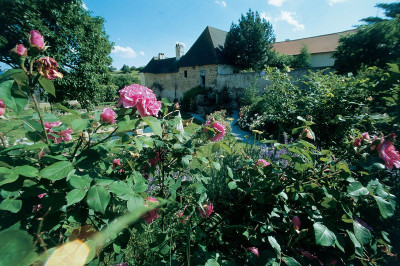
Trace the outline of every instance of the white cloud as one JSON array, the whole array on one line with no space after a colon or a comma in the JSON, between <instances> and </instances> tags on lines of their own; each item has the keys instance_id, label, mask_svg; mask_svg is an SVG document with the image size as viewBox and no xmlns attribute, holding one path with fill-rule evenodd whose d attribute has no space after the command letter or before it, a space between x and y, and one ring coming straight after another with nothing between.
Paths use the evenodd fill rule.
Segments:
<instances>
[{"instance_id":1,"label":"white cloud","mask_svg":"<svg viewBox=\"0 0 400 266\"><path fill-rule=\"evenodd\" d=\"M334 4L347 1L348 0L328 0L328 4L331 6L335 5Z\"/></svg>"},{"instance_id":2,"label":"white cloud","mask_svg":"<svg viewBox=\"0 0 400 266\"><path fill-rule=\"evenodd\" d=\"M274 19L272 17L268 16L267 16L265 12L261 12L260 15L261 18L266 20L267 21L271 21Z\"/></svg>"},{"instance_id":3,"label":"white cloud","mask_svg":"<svg viewBox=\"0 0 400 266\"><path fill-rule=\"evenodd\" d=\"M286 0L269 0L268 3L268 4L280 7Z\"/></svg>"},{"instance_id":4,"label":"white cloud","mask_svg":"<svg viewBox=\"0 0 400 266\"><path fill-rule=\"evenodd\" d=\"M138 53L142 56L144 56L146 54L142 51L141 51Z\"/></svg>"},{"instance_id":5,"label":"white cloud","mask_svg":"<svg viewBox=\"0 0 400 266\"><path fill-rule=\"evenodd\" d=\"M135 58L137 55L135 51L130 47L129 46L125 47L118 46L114 46L111 52L116 54L121 57L126 58Z\"/></svg>"},{"instance_id":6,"label":"white cloud","mask_svg":"<svg viewBox=\"0 0 400 266\"><path fill-rule=\"evenodd\" d=\"M294 12L285 11L281 11L281 14L279 18L277 19L280 20L285 21L289 24L293 26L294 26L293 31L300 31L304 30L305 26L304 25L299 23L295 18L296 13Z\"/></svg>"},{"instance_id":7,"label":"white cloud","mask_svg":"<svg viewBox=\"0 0 400 266\"><path fill-rule=\"evenodd\" d=\"M82 8L86 10L89 10L87 6L83 1L82 3Z\"/></svg>"},{"instance_id":8,"label":"white cloud","mask_svg":"<svg viewBox=\"0 0 400 266\"><path fill-rule=\"evenodd\" d=\"M224 7L227 7L227 5L225 1L217 1L219 0L215 1L215 3Z\"/></svg>"}]
</instances>

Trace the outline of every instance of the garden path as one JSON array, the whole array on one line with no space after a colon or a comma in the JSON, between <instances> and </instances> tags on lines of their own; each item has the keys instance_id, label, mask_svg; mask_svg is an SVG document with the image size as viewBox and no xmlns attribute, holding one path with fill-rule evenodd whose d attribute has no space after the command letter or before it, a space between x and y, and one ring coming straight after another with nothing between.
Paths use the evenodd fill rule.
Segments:
<instances>
[{"instance_id":1,"label":"garden path","mask_svg":"<svg viewBox=\"0 0 400 266\"><path fill-rule=\"evenodd\" d=\"M237 111L233 111L231 118L233 118L233 120L231 124L231 134L238 140L245 143L249 144L253 144L254 142L254 138L252 134L241 129L240 128L237 123L238 119L239 112ZM200 114L190 113L194 118L199 120L200 121L205 122L205 119ZM257 140L256 143L260 143Z\"/></svg>"}]
</instances>

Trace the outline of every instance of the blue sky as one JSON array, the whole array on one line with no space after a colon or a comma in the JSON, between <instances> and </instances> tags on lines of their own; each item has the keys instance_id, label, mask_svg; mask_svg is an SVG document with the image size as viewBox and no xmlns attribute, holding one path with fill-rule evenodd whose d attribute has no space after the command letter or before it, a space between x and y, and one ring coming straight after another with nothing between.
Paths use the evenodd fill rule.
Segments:
<instances>
[{"instance_id":1,"label":"blue sky","mask_svg":"<svg viewBox=\"0 0 400 266\"><path fill-rule=\"evenodd\" d=\"M237 23L242 13L246 13L249 8L260 13L264 17L272 23L277 41L283 41L287 39L297 39L348 30L359 24L359 19L370 16L382 15L382 11L374 7L378 3L391 3L397 1L373 0L143 0L83 0L87 8L96 16L101 16L106 19L105 26L106 31L115 45L112 55L113 59L113 66L120 68L125 64L138 67L146 65L152 57L162 52L168 57L175 57L175 42L181 42L185 44L185 53L208 25L222 30L229 31L232 22Z\"/></svg>"},{"instance_id":2,"label":"blue sky","mask_svg":"<svg viewBox=\"0 0 400 266\"><path fill-rule=\"evenodd\" d=\"M398 2L394 0L83 0L85 8L92 12L92 16L100 16L105 18L105 29L111 40L115 45L111 55L113 59L113 66L119 69L124 64L137 67L146 65L152 57L162 52L168 57L175 57L175 44L179 42L184 43L186 53L207 25L223 30L229 31L232 22L237 23L240 16L250 9L257 11L264 17L272 23L277 42L287 39L296 39L343 31L352 29L354 25L358 25L361 18L372 16L383 16L382 11L374 7L378 3L389 3Z\"/></svg>"}]
</instances>

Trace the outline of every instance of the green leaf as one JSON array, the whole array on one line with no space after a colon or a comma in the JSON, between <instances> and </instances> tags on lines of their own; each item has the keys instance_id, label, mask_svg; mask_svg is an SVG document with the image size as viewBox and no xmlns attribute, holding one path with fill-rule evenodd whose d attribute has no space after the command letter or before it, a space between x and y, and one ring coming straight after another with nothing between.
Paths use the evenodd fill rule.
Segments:
<instances>
[{"instance_id":1,"label":"green leaf","mask_svg":"<svg viewBox=\"0 0 400 266\"><path fill-rule=\"evenodd\" d=\"M113 193L117 195L121 195L133 193L133 191L125 182L119 181L120 182L115 182L109 185L109 190Z\"/></svg>"},{"instance_id":2,"label":"green leaf","mask_svg":"<svg viewBox=\"0 0 400 266\"><path fill-rule=\"evenodd\" d=\"M153 131L154 134L160 137L162 136L162 132L161 123L158 119L152 116L145 116L147 117L142 117L143 121L144 121L150 126Z\"/></svg>"},{"instance_id":3,"label":"green leaf","mask_svg":"<svg viewBox=\"0 0 400 266\"><path fill-rule=\"evenodd\" d=\"M283 260L288 266L301 266L301 264L294 259L295 258L289 257L284 257Z\"/></svg>"},{"instance_id":4,"label":"green leaf","mask_svg":"<svg viewBox=\"0 0 400 266\"><path fill-rule=\"evenodd\" d=\"M206 264L203 266L219 266L220 264L214 259L210 259L208 260L207 260Z\"/></svg>"},{"instance_id":5,"label":"green leaf","mask_svg":"<svg viewBox=\"0 0 400 266\"><path fill-rule=\"evenodd\" d=\"M127 209L132 213L133 213L137 210L143 208L144 204L144 200L139 196L133 196L132 198L128 200L127 205Z\"/></svg>"},{"instance_id":6,"label":"green leaf","mask_svg":"<svg viewBox=\"0 0 400 266\"><path fill-rule=\"evenodd\" d=\"M218 142L214 144L213 143L212 150L213 153L217 152L220 148L220 143Z\"/></svg>"},{"instance_id":7,"label":"green leaf","mask_svg":"<svg viewBox=\"0 0 400 266\"><path fill-rule=\"evenodd\" d=\"M4 73L1 75L0 76L0 81L14 74L20 73L25 71L21 70L23 69L10 69L8 70Z\"/></svg>"},{"instance_id":8,"label":"green leaf","mask_svg":"<svg viewBox=\"0 0 400 266\"><path fill-rule=\"evenodd\" d=\"M109 191L104 188L105 187L95 185L97 186L95 186L91 187L87 195L87 203L90 208L97 212L100 212L104 214L107 206L110 200L110 195Z\"/></svg>"},{"instance_id":9,"label":"green leaf","mask_svg":"<svg viewBox=\"0 0 400 266\"><path fill-rule=\"evenodd\" d=\"M67 193L66 197L67 201L67 206L69 206L81 201L85 196L86 195L86 191L82 189L74 189Z\"/></svg>"},{"instance_id":10,"label":"green leaf","mask_svg":"<svg viewBox=\"0 0 400 266\"><path fill-rule=\"evenodd\" d=\"M68 161L61 161L53 164L45 168L40 171L40 177L48 179L54 182L55 181L62 179L67 176L69 172L71 172L74 168L72 164Z\"/></svg>"},{"instance_id":11,"label":"green leaf","mask_svg":"<svg viewBox=\"0 0 400 266\"><path fill-rule=\"evenodd\" d=\"M8 229L0 232L0 265L30 265L31 263L30 258L31 260L34 250L34 248L32 243L33 241L32 237L25 231L20 230L16 229Z\"/></svg>"},{"instance_id":12,"label":"green leaf","mask_svg":"<svg viewBox=\"0 0 400 266\"><path fill-rule=\"evenodd\" d=\"M9 211L13 213L17 213L22 207L22 202L21 200L9 199L4 199L0 204L0 210L4 210Z\"/></svg>"},{"instance_id":13,"label":"green leaf","mask_svg":"<svg viewBox=\"0 0 400 266\"><path fill-rule=\"evenodd\" d=\"M324 246L332 246L335 244L336 238L335 234L326 227L326 226L319 222L316 223L315 222L313 226L314 228L316 244L318 244Z\"/></svg>"},{"instance_id":14,"label":"green leaf","mask_svg":"<svg viewBox=\"0 0 400 266\"><path fill-rule=\"evenodd\" d=\"M41 76L39 78L39 82L43 89L55 97L56 96L55 92L55 88L53 83L52 81Z\"/></svg>"},{"instance_id":15,"label":"green leaf","mask_svg":"<svg viewBox=\"0 0 400 266\"><path fill-rule=\"evenodd\" d=\"M219 162L212 162L213 165L216 170L219 171L221 168L221 166Z\"/></svg>"},{"instance_id":16,"label":"green leaf","mask_svg":"<svg viewBox=\"0 0 400 266\"><path fill-rule=\"evenodd\" d=\"M74 131L79 130L83 130L87 128L90 122L89 120L85 119L75 119L77 120L73 120L71 123L72 128Z\"/></svg>"},{"instance_id":17,"label":"green leaf","mask_svg":"<svg viewBox=\"0 0 400 266\"><path fill-rule=\"evenodd\" d=\"M369 230L356 221L353 221L353 224L354 234L357 239L361 244L362 245L367 244L372 240L372 236Z\"/></svg>"},{"instance_id":18,"label":"green leaf","mask_svg":"<svg viewBox=\"0 0 400 266\"><path fill-rule=\"evenodd\" d=\"M24 128L29 132L41 132L43 131L43 127L42 127L41 123L35 120L30 120L28 121L24 120L23 123Z\"/></svg>"},{"instance_id":19,"label":"green leaf","mask_svg":"<svg viewBox=\"0 0 400 266\"><path fill-rule=\"evenodd\" d=\"M360 248L361 246L360 242L357 239L353 233L347 230L346 230L350 238L353 243L355 248Z\"/></svg>"},{"instance_id":20,"label":"green leaf","mask_svg":"<svg viewBox=\"0 0 400 266\"><path fill-rule=\"evenodd\" d=\"M75 116L79 116L78 112L70 109L64 106L59 103L56 103L52 105L53 107L63 111L68 112Z\"/></svg>"},{"instance_id":21,"label":"green leaf","mask_svg":"<svg viewBox=\"0 0 400 266\"><path fill-rule=\"evenodd\" d=\"M68 181L72 187L76 188L77 189L84 189L89 188L91 181L90 176L89 178L86 176L79 176L73 175Z\"/></svg>"},{"instance_id":22,"label":"green leaf","mask_svg":"<svg viewBox=\"0 0 400 266\"><path fill-rule=\"evenodd\" d=\"M15 167L14 171L18 174L23 176L30 177L37 177L39 173L37 168L31 166L25 165L23 166L19 166Z\"/></svg>"},{"instance_id":23,"label":"green leaf","mask_svg":"<svg viewBox=\"0 0 400 266\"><path fill-rule=\"evenodd\" d=\"M232 181L228 183L228 186L230 190L236 189L237 187L237 185L235 181Z\"/></svg>"},{"instance_id":24,"label":"green leaf","mask_svg":"<svg viewBox=\"0 0 400 266\"><path fill-rule=\"evenodd\" d=\"M395 210L395 206L392 205L392 204L381 197L377 196L374 196L375 199L379 208L381 214L383 218L393 217Z\"/></svg>"},{"instance_id":25,"label":"green leaf","mask_svg":"<svg viewBox=\"0 0 400 266\"><path fill-rule=\"evenodd\" d=\"M14 111L17 115L22 111L23 111L28 102L28 98L26 94L19 90L18 86L16 84L13 80L9 80L4 82L0 83L0 99L2 99L6 107L9 108Z\"/></svg>"},{"instance_id":26,"label":"green leaf","mask_svg":"<svg viewBox=\"0 0 400 266\"><path fill-rule=\"evenodd\" d=\"M347 187L347 193L352 196L356 197L368 195L369 193L368 189L364 187L363 186L360 182L356 181L358 182L353 182L348 186Z\"/></svg>"},{"instance_id":27,"label":"green leaf","mask_svg":"<svg viewBox=\"0 0 400 266\"><path fill-rule=\"evenodd\" d=\"M233 178L233 174L232 169L228 166L226 166L228 172L228 176L231 178Z\"/></svg>"},{"instance_id":28,"label":"green leaf","mask_svg":"<svg viewBox=\"0 0 400 266\"><path fill-rule=\"evenodd\" d=\"M270 244L274 249L278 256L278 258L280 258L281 252L281 248L279 244L273 236L268 236L268 241Z\"/></svg>"},{"instance_id":29,"label":"green leaf","mask_svg":"<svg viewBox=\"0 0 400 266\"><path fill-rule=\"evenodd\" d=\"M232 154L232 152L230 148L230 147L223 143L220 143L220 146L225 149L225 150L228 154Z\"/></svg>"}]
</instances>

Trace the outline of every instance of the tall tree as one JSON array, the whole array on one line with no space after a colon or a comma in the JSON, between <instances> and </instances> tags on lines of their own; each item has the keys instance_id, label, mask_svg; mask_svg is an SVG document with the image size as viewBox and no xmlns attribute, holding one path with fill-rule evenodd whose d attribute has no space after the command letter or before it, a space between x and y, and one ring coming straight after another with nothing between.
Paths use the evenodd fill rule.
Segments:
<instances>
[{"instance_id":1,"label":"tall tree","mask_svg":"<svg viewBox=\"0 0 400 266\"><path fill-rule=\"evenodd\" d=\"M307 68L311 66L311 54L309 53L308 46L303 43L302 46L302 48L300 50L300 54L295 57L294 63L294 67L301 68Z\"/></svg>"},{"instance_id":2,"label":"tall tree","mask_svg":"<svg viewBox=\"0 0 400 266\"><path fill-rule=\"evenodd\" d=\"M352 72L355 73L363 65L371 66L386 67L387 63L396 61L400 59L400 17L397 15L400 10L400 3L394 3L390 4L378 4L377 7L385 10L386 19L382 19L377 17L371 17L361 20L370 24L358 27L357 32L353 34L342 36L339 41L339 45L333 55L335 59L335 68L340 73Z\"/></svg>"},{"instance_id":3,"label":"tall tree","mask_svg":"<svg viewBox=\"0 0 400 266\"><path fill-rule=\"evenodd\" d=\"M261 18L258 12L254 12L250 9L245 16L242 14L238 24L232 23L230 30L227 35L224 47L225 54L226 54L233 64L243 69L252 69L257 70L263 68L266 63L268 58L267 55L273 42L274 36L272 25L263 18Z\"/></svg>"},{"instance_id":4,"label":"tall tree","mask_svg":"<svg viewBox=\"0 0 400 266\"><path fill-rule=\"evenodd\" d=\"M65 78L55 82L57 98L53 100L77 99L83 107L88 107L101 101L108 86L110 79L108 67L112 61L110 54L112 46L104 29L104 19L100 17L92 17L89 11L84 9L81 0L0 0L0 46L0 61L14 67L17 63L9 52L17 43L23 43L31 29L39 30L51 47L47 50L58 62Z\"/></svg>"}]
</instances>

